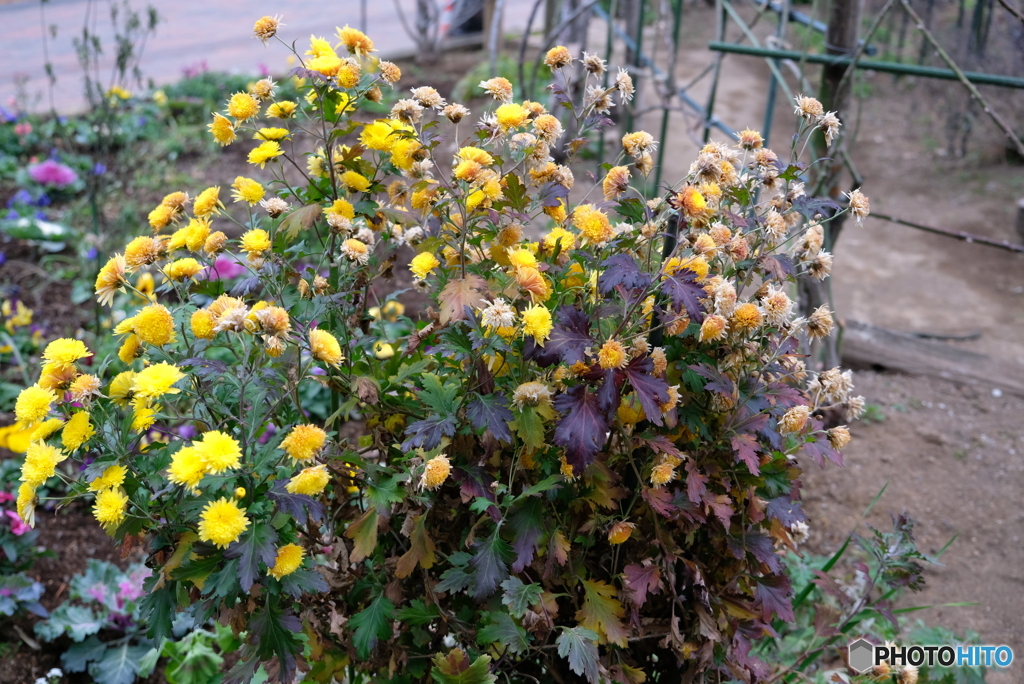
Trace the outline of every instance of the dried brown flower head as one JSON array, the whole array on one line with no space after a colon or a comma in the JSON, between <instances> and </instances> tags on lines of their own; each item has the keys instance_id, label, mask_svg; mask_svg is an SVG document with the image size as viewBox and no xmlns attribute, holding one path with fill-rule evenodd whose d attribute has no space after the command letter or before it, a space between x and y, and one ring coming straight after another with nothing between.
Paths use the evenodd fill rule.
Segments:
<instances>
[{"instance_id":1,"label":"dried brown flower head","mask_svg":"<svg viewBox=\"0 0 1024 684\"><path fill-rule=\"evenodd\" d=\"M258 38L265 44L276 35L278 30L281 25L280 16L264 16L255 22L254 29L254 35Z\"/></svg>"}]
</instances>

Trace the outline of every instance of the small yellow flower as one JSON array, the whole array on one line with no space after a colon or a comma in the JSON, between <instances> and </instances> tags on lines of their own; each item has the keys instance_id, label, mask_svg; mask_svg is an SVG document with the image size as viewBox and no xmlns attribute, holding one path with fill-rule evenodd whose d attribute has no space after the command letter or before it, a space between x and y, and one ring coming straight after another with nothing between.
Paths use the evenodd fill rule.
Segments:
<instances>
[{"instance_id":1,"label":"small yellow flower","mask_svg":"<svg viewBox=\"0 0 1024 684\"><path fill-rule=\"evenodd\" d=\"M175 341L173 317L167 308L160 304L153 304L144 308L134 317L133 330L140 340L155 346L161 346Z\"/></svg>"},{"instance_id":2,"label":"small yellow flower","mask_svg":"<svg viewBox=\"0 0 1024 684\"><path fill-rule=\"evenodd\" d=\"M731 326L734 331L752 330L760 327L763 322L763 316L759 308L754 304L749 302L740 305L736 308L731 321Z\"/></svg>"},{"instance_id":3,"label":"small yellow flower","mask_svg":"<svg viewBox=\"0 0 1024 684\"><path fill-rule=\"evenodd\" d=\"M363 56L375 51L373 41L361 31L350 27L346 24L344 28L337 29L339 41L347 48L350 53Z\"/></svg>"},{"instance_id":4,"label":"small yellow flower","mask_svg":"<svg viewBox=\"0 0 1024 684\"><path fill-rule=\"evenodd\" d=\"M146 403L135 403L132 417L133 419L131 428L133 431L141 433L147 430L154 424L156 417L156 413L160 410L160 406L154 407ZM141 400L143 402L147 400Z\"/></svg>"},{"instance_id":5,"label":"small yellow flower","mask_svg":"<svg viewBox=\"0 0 1024 684\"><path fill-rule=\"evenodd\" d=\"M339 179L342 184L352 191L363 192L367 191L370 186L370 181L365 177L357 172L349 170L344 172Z\"/></svg>"},{"instance_id":6,"label":"small yellow flower","mask_svg":"<svg viewBox=\"0 0 1024 684\"><path fill-rule=\"evenodd\" d=\"M235 141L237 137L234 125L231 120L218 113L213 113L213 123L208 124L208 127L215 140L222 146L226 146Z\"/></svg>"},{"instance_id":7,"label":"small yellow flower","mask_svg":"<svg viewBox=\"0 0 1024 684\"><path fill-rule=\"evenodd\" d=\"M251 229L242 235L240 241L240 248L247 253L250 260L261 256L272 249L272 244L269 234L264 229Z\"/></svg>"},{"instance_id":8,"label":"small yellow flower","mask_svg":"<svg viewBox=\"0 0 1024 684\"><path fill-rule=\"evenodd\" d=\"M288 137L289 133L288 129L279 127L265 127L260 129L254 136L254 139L269 141L279 141Z\"/></svg>"},{"instance_id":9,"label":"small yellow flower","mask_svg":"<svg viewBox=\"0 0 1024 684\"><path fill-rule=\"evenodd\" d=\"M52 435L64 425L64 421L58 418L50 418L38 424L31 432L29 436L30 442L39 441L43 441Z\"/></svg>"},{"instance_id":10,"label":"small yellow flower","mask_svg":"<svg viewBox=\"0 0 1024 684\"><path fill-rule=\"evenodd\" d=\"M150 399L155 399L167 394L178 394L180 390L172 386L186 376L177 367L166 362L162 362L151 365L134 375L132 389L135 396Z\"/></svg>"},{"instance_id":11,"label":"small yellow flower","mask_svg":"<svg viewBox=\"0 0 1024 684\"><path fill-rule=\"evenodd\" d=\"M212 315L207 309L199 309L193 313L190 321L191 329L196 338L203 339L211 339L215 336L214 327L214 320Z\"/></svg>"},{"instance_id":12,"label":"small yellow flower","mask_svg":"<svg viewBox=\"0 0 1024 684\"><path fill-rule=\"evenodd\" d=\"M443 453L427 461L424 471L421 477L421 487L433 490L441 486L447 479L451 471L450 461Z\"/></svg>"},{"instance_id":13,"label":"small yellow flower","mask_svg":"<svg viewBox=\"0 0 1024 684\"><path fill-rule=\"evenodd\" d=\"M625 348L619 340L609 339L602 346L598 354L598 358L600 366L605 369L613 369L620 368L625 365L629 359Z\"/></svg>"},{"instance_id":14,"label":"small yellow flower","mask_svg":"<svg viewBox=\"0 0 1024 684\"><path fill-rule=\"evenodd\" d=\"M198 218L206 217L212 214L217 213L224 208L219 199L220 186L213 186L202 191L196 198L193 205L193 212ZM193 251L198 251L190 244L189 249Z\"/></svg>"},{"instance_id":15,"label":"small yellow flower","mask_svg":"<svg viewBox=\"0 0 1024 684\"><path fill-rule=\"evenodd\" d=\"M116 254L105 263L96 276L96 301L105 306L110 306L114 301L114 293L119 291L124 292L125 272L128 266L124 257L119 254Z\"/></svg>"},{"instance_id":16,"label":"small yellow flower","mask_svg":"<svg viewBox=\"0 0 1024 684\"><path fill-rule=\"evenodd\" d=\"M431 253L427 252L422 252L414 257L410 264L410 269L414 276L419 280L425 279L436 267L440 265L440 261Z\"/></svg>"},{"instance_id":17,"label":"small yellow flower","mask_svg":"<svg viewBox=\"0 0 1024 684\"><path fill-rule=\"evenodd\" d=\"M338 364L344 357L337 339L329 332L316 328L312 328L309 333L310 351L314 357L329 364Z\"/></svg>"},{"instance_id":18,"label":"small yellow flower","mask_svg":"<svg viewBox=\"0 0 1024 684\"><path fill-rule=\"evenodd\" d=\"M168 469L168 479L172 482L187 487L194 493L198 493L198 485L207 471L198 449L193 446L185 446L178 450L172 457L171 463Z\"/></svg>"},{"instance_id":19,"label":"small yellow flower","mask_svg":"<svg viewBox=\"0 0 1024 684\"><path fill-rule=\"evenodd\" d=\"M614 234L610 221L605 213L589 204L584 204L576 207L572 214L572 223L581 233L587 242L596 246L601 246L609 240Z\"/></svg>"},{"instance_id":20,"label":"small yellow flower","mask_svg":"<svg viewBox=\"0 0 1024 684\"><path fill-rule=\"evenodd\" d=\"M181 281L187 278L193 278L206 268L194 258L181 258L169 264L164 268L164 272L167 277L174 281Z\"/></svg>"},{"instance_id":21,"label":"small yellow flower","mask_svg":"<svg viewBox=\"0 0 1024 684\"><path fill-rule=\"evenodd\" d=\"M111 489L119 487L123 484L127 473L127 467L115 464L105 469L103 473L89 484L90 491L99 491L105 489Z\"/></svg>"},{"instance_id":22,"label":"small yellow flower","mask_svg":"<svg viewBox=\"0 0 1024 684\"><path fill-rule=\"evenodd\" d=\"M615 545L621 544L628 540L636 526L635 524L623 521L619 521L608 531L608 539L610 544Z\"/></svg>"},{"instance_id":23,"label":"small yellow flower","mask_svg":"<svg viewBox=\"0 0 1024 684\"><path fill-rule=\"evenodd\" d=\"M297 103L290 101L280 101L272 104L268 107L266 113L268 117L282 119L290 118L295 112L297 107Z\"/></svg>"},{"instance_id":24,"label":"small yellow flower","mask_svg":"<svg viewBox=\"0 0 1024 684\"><path fill-rule=\"evenodd\" d=\"M154 263L159 259L164 248L163 239L147 236L140 236L129 242L125 249L125 262L130 273L143 266Z\"/></svg>"},{"instance_id":25,"label":"small yellow flower","mask_svg":"<svg viewBox=\"0 0 1024 684\"><path fill-rule=\"evenodd\" d=\"M17 421L26 425L30 425L44 418L48 413L51 405L57 401L57 395L51 391L35 385L26 388L20 392L15 404L15 416Z\"/></svg>"},{"instance_id":26,"label":"small yellow flower","mask_svg":"<svg viewBox=\"0 0 1024 684\"><path fill-rule=\"evenodd\" d=\"M512 129L518 128L524 125L529 119L529 112L519 104L511 103L507 103L499 106L495 111L495 115L502 131L507 132Z\"/></svg>"},{"instance_id":27,"label":"small yellow flower","mask_svg":"<svg viewBox=\"0 0 1024 684\"><path fill-rule=\"evenodd\" d=\"M533 337L540 346L544 346L544 341L549 337L553 328L552 319L550 312L547 308L541 305L535 305L524 311L522 315L525 334Z\"/></svg>"},{"instance_id":28,"label":"small yellow flower","mask_svg":"<svg viewBox=\"0 0 1024 684\"><path fill-rule=\"evenodd\" d=\"M220 431L208 431L203 434L201 440L193 444L207 472L217 474L240 466L242 454L240 444L228 434Z\"/></svg>"},{"instance_id":29,"label":"small yellow flower","mask_svg":"<svg viewBox=\"0 0 1024 684\"><path fill-rule=\"evenodd\" d=\"M315 425L308 424L304 425L295 425L279 446L293 459L299 461L307 461L313 459L326 443L327 435L325 431Z\"/></svg>"},{"instance_id":30,"label":"small yellow flower","mask_svg":"<svg viewBox=\"0 0 1024 684\"><path fill-rule=\"evenodd\" d=\"M380 360L384 360L392 358L395 352L392 345L379 340L373 346L375 357Z\"/></svg>"},{"instance_id":31,"label":"small yellow flower","mask_svg":"<svg viewBox=\"0 0 1024 684\"><path fill-rule=\"evenodd\" d=\"M95 430L89 419L89 413L86 411L80 411L75 413L65 426L61 435L63 446L67 451L72 452L79 448L93 436Z\"/></svg>"},{"instance_id":32,"label":"small yellow flower","mask_svg":"<svg viewBox=\"0 0 1024 684\"><path fill-rule=\"evenodd\" d=\"M281 148L279 143L273 140L269 140L262 143L257 147L250 151L248 158L249 164L257 165L261 168L265 168L265 163L285 153Z\"/></svg>"},{"instance_id":33,"label":"small yellow flower","mask_svg":"<svg viewBox=\"0 0 1024 684\"><path fill-rule=\"evenodd\" d=\"M253 206L263 199L265 192L264 187L254 180L241 176L237 176L232 186L233 189L232 196L235 202L245 202Z\"/></svg>"},{"instance_id":34,"label":"small yellow flower","mask_svg":"<svg viewBox=\"0 0 1024 684\"><path fill-rule=\"evenodd\" d=\"M310 496L317 496L325 489L330 480L330 476L325 465L321 464L316 466L306 468L301 471L290 480L286 486L286 491L293 494L298 494Z\"/></svg>"},{"instance_id":35,"label":"small yellow flower","mask_svg":"<svg viewBox=\"0 0 1024 684\"><path fill-rule=\"evenodd\" d=\"M135 371L129 370L121 373L114 377L108 388L108 394L111 400L122 408L126 408L133 397L134 380L137 375Z\"/></svg>"},{"instance_id":36,"label":"small yellow flower","mask_svg":"<svg viewBox=\"0 0 1024 684\"><path fill-rule=\"evenodd\" d=\"M669 462L664 462L654 466L652 470L651 479L652 485L659 487L672 481L676 478L676 472L674 466Z\"/></svg>"},{"instance_id":37,"label":"small yellow flower","mask_svg":"<svg viewBox=\"0 0 1024 684\"><path fill-rule=\"evenodd\" d=\"M129 500L126 494L117 489L104 489L97 494L93 511L96 519L103 527L109 529L117 526L124 520L126 508Z\"/></svg>"},{"instance_id":38,"label":"small yellow flower","mask_svg":"<svg viewBox=\"0 0 1024 684\"><path fill-rule=\"evenodd\" d=\"M142 354L142 344L138 336L134 334L130 334L125 339L118 351L118 358L127 365L129 365Z\"/></svg>"},{"instance_id":39,"label":"small yellow flower","mask_svg":"<svg viewBox=\"0 0 1024 684\"><path fill-rule=\"evenodd\" d=\"M257 101L251 94L244 92L240 92L232 95L228 103L228 111L229 115L241 121L252 118L258 114L259 110L259 105Z\"/></svg>"},{"instance_id":40,"label":"small yellow flower","mask_svg":"<svg viewBox=\"0 0 1024 684\"><path fill-rule=\"evenodd\" d=\"M221 548L225 548L230 544L238 539L249 526L249 520L242 509L235 503L224 498L208 503L201 515L198 529L199 539L210 542Z\"/></svg>"},{"instance_id":41,"label":"small yellow flower","mask_svg":"<svg viewBox=\"0 0 1024 684\"><path fill-rule=\"evenodd\" d=\"M34 509L36 488L27 482L24 482L19 486L16 504L19 516L28 524L34 526Z\"/></svg>"},{"instance_id":42,"label":"small yellow flower","mask_svg":"<svg viewBox=\"0 0 1024 684\"><path fill-rule=\"evenodd\" d=\"M283 577L296 571L302 564L304 553L303 548L294 543L290 543L279 548L277 554L274 566L268 569L268 574L279 580Z\"/></svg>"},{"instance_id":43,"label":"small yellow flower","mask_svg":"<svg viewBox=\"0 0 1024 684\"><path fill-rule=\"evenodd\" d=\"M34 488L40 486L55 474L57 464L67 458L67 454L57 448L41 442L36 442L29 445L25 455L25 459L22 465L21 480Z\"/></svg>"}]
</instances>

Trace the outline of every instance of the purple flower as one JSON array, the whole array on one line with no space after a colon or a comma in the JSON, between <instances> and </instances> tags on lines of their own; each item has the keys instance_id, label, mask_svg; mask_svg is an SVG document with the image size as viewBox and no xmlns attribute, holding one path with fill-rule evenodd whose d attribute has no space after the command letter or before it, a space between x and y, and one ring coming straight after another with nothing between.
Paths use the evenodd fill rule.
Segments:
<instances>
[{"instance_id":1,"label":"purple flower","mask_svg":"<svg viewBox=\"0 0 1024 684\"><path fill-rule=\"evenodd\" d=\"M11 196L7 202L7 207L10 208L18 204L32 204L34 201L30 192L23 188L18 190L15 194Z\"/></svg>"},{"instance_id":2,"label":"purple flower","mask_svg":"<svg viewBox=\"0 0 1024 684\"><path fill-rule=\"evenodd\" d=\"M0 266L4 265L6 261L6 255L4 252L0 252Z\"/></svg>"},{"instance_id":3,"label":"purple flower","mask_svg":"<svg viewBox=\"0 0 1024 684\"><path fill-rule=\"evenodd\" d=\"M0 105L0 119L5 123L15 122L18 118L16 114L7 109Z\"/></svg>"},{"instance_id":4,"label":"purple flower","mask_svg":"<svg viewBox=\"0 0 1024 684\"><path fill-rule=\"evenodd\" d=\"M98 583L87 589L85 593L99 603L104 603L106 599L106 594L107 586L101 583Z\"/></svg>"},{"instance_id":5,"label":"purple flower","mask_svg":"<svg viewBox=\"0 0 1024 684\"><path fill-rule=\"evenodd\" d=\"M246 272L246 267L232 257L224 256L220 256L216 260L213 266L202 273L206 278L211 280L222 279L231 279L239 276Z\"/></svg>"},{"instance_id":6,"label":"purple flower","mask_svg":"<svg viewBox=\"0 0 1024 684\"><path fill-rule=\"evenodd\" d=\"M50 185L58 187L63 187L72 184L78 180L77 174L69 167L51 159L49 159L41 163L30 167L29 172L30 177L35 181L43 185Z\"/></svg>"},{"instance_id":7,"label":"purple flower","mask_svg":"<svg viewBox=\"0 0 1024 684\"><path fill-rule=\"evenodd\" d=\"M266 64L261 61L258 65L259 74L263 77L270 77L270 71Z\"/></svg>"},{"instance_id":8,"label":"purple flower","mask_svg":"<svg viewBox=\"0 0 1024 684\"><path fill-rule=\"evenodd\" d=\"M20 216L14 208L10 209L5 218L8 220L16 220Z\"/></svg>"},{"instance_id":9,"label":"purple flower","mask_svg":"<svg viewBox=\"0 0 1024 684\"><path fill-rule=\"evenodd\" d=\"M262 435L258 439L259 444L265 444L276 434L277 430L276 426L272 423L268 423L265 430Z\"/></svg>"},{"instance_id":10,"label":"purple flower","mask_svg":"<svg viewBox=\"0 0 1024 684\"><path fill-rule=\"evenodd\" d=\"M177 429L178 435L182 438L187 440L195 437L198 431L194 425L187 424L189 425L182 425Z\"/></svg>"},{"instance_id":11,"label":"purple flower","mask_svg":"<svg viewBox=\"0 0 1024 684\"><path fill-rule=\"evenodd\" d=\"M98 162L93 165L92 172L94 176L103 176L107 171L107 167L103 164Z\"/></svg>"},{"instance_id":12,"label":"purple flower","mask_svg":"<svg viewBox=\"0 0 1024 684\"><path fill-rule=\"evenodd\" d=\"M96 247L91 247L86 254L86 258L91 261L96 260L98 255L98 251Z\"/></svg>"},{"instance_id":13,"label":"purple flower","mask_svg":"<svg viewBox=\"0 0 1024 684\"><path fill-rule=\"evenodd\" d=\"M35 202L36 206L42 207L49 206L52 202L51 198L45 192L40 194L39 198Z\"/></svg>"}]
</instances>

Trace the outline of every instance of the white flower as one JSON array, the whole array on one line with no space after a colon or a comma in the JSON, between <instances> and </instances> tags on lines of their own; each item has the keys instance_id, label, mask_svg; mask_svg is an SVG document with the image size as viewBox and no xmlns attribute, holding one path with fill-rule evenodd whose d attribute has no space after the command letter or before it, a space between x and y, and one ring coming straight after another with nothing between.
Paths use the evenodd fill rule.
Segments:
<instances>
[{"instance_id":1,"label":"white flower","mask_svg":"<svg viewBox=\"0 0 1024 684\"><path fill-rule=\"evenodd\" d=\"M501 298L497 298L490 305L483 309L481 313L483 326L495 329L514 326L515 322L516 312L510 305Z\"/></svg>"}]
</instances>

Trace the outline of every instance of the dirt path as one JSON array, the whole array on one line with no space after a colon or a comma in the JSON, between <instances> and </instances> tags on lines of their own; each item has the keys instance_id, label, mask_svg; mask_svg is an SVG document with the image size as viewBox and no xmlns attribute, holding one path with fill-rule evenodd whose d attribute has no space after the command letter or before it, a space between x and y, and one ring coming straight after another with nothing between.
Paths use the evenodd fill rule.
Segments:
<instances>
[{"instance_id":1,"label":"dirt path","mask_svg":"<svg viewBox=\"0 0 1024 684\"><path fill-rule=\"evenodd\" d=\"M352 0L324 4L302 0L176 0L172 2L148 2L157 8L161 19L154 38L144 47L143 75L161 85L180 78L184 69L205 64L210 70L254 74L265 68L276 74L287 71L283 49L263 50L251 31L254 21L263 15L282 15L282 34L301 42L310 35L330 36L335 26L360 25L360 1ZM92 30L101 37L107 56L113 53L112 32L104 3L91 3L86 0L50 0L45 7L45 21L41 21L39 0L22 0L8 4L0 0L0 62L6 67L0 77L0 104L7 106L9 98L15 95L17 78L28 77L25 89L36 108L49 108L43 47L44 26L57 26L57 36L48 41L49 58L59 79L54 93L56 109L64 114L82 109L82 76L72 38L80 35L89 5L94 5ZM368 2L366 29L381 55L407 50L412 43L401 25L393 0ZM522 32L533 3L508 2L502 29L507 33ZM401 0L407 16L412 17L414 0ZM112 62L108 58L101 61L102 73L107 78ZM133 0L132 6L142 12L147 3L142 0Z\"/></svg>"}]
</instances>

